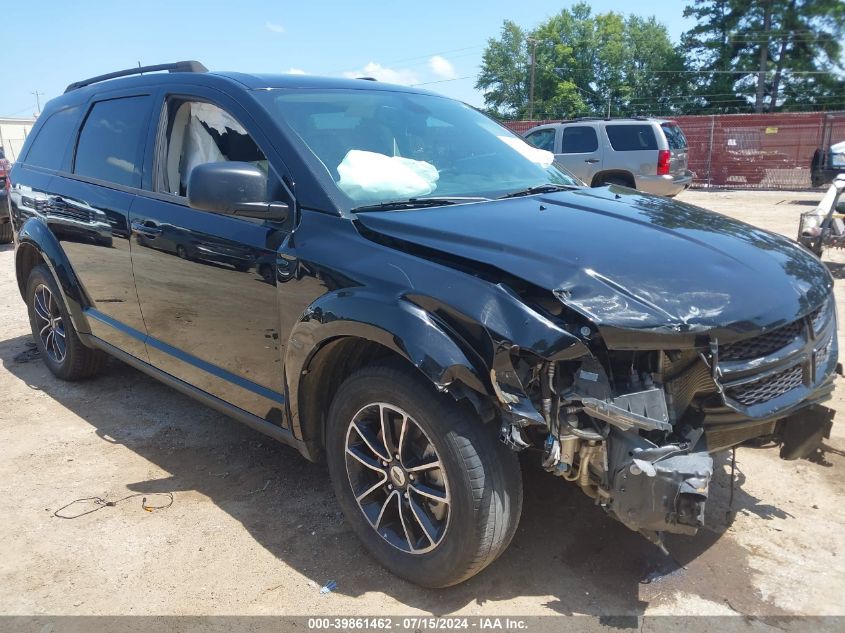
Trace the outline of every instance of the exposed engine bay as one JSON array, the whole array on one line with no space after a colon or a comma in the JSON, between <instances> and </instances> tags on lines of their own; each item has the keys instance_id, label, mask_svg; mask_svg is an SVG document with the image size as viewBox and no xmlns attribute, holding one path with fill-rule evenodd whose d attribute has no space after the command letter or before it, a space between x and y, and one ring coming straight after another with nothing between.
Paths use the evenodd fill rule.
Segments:
<instances>
[{"instance_id":1,"label":"exposed engine bay","mask_svg":"<svg viewBox=\"0 0 845 633\"><path fill-rule=\"evenodd\" d=\"M545 470L574 484L616 519L662 547L662 532L693 534L704 522L704 509L714 468L712 453L752 441L770 440L781 444L781 457L794 460L813 448L831 429L832 411L816 405L830 396L833 373L838 372L834 308L830 300L803 318L760 335L724 346L712 341L707 348L653 352L601 350L600 335L591 342L596 355L579 360L531 363L525 356L517 355L508 381L494 374L500 400L517 410L519 400L511 391L516 377L540 415L532 418L515 414L503 424L501 440L517 451L531 447L541 450L541 465Z\"/></svg>"}]
</instances>

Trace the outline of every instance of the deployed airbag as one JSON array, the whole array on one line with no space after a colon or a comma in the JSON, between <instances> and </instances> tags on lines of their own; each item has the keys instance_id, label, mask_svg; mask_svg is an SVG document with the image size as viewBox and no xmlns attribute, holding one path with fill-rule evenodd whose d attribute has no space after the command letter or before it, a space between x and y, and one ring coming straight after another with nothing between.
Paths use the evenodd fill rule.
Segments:
<instances>
[{"instance_id":1,"label":"deployed airbag","mask_svg":"<svg viewBox=\"0 0 845 633\"><path fill-rule=\"evenodd\" d=\"M517 137L501 135L497 137L501 141L517 151L531 161L543 167L547 167L551 166L554 160L554 155L552 152L531 146L528 143Z\"/></svg>"},{"instance_id":2,"label":"deployed airbag","mask_svg":"<svg viewBox=\"0 0 845 633\"><path fill-rule=\"evenodd\" d=\"M360 150L350 150L338 166L337 171L340 177L338 184L341 190L355 200L370 199L402 199L429 194L435 190L439 174L436 168L430 163L401 157Z\"/></svg>"}]
</instances>

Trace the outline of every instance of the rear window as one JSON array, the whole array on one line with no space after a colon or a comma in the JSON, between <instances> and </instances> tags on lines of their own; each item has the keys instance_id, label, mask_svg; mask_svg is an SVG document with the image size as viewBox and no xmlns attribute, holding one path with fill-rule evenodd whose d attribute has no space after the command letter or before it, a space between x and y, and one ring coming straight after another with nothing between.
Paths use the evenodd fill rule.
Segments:
<instances>
[{"instance_id":1,"label":"rear window","mask_svg":"<svg viewBox=\"0 0 845 633\"><path fill-rule=\"evenodd\" d=\"M657 150L657 144L655 135L651 124L610 124L606 126L607 134L612 148L616 151L628 151Z\"/></svg>"},{"instance_id":2,"label":"rear window","mask_svg":"<svg viewBox=\"0 0 845 633\"><path fill-rule=\"evenodd\" d=\"M86 119L79 137L73 173L126 186L139 188L141 184L140 156L143 138L147 130L148 116L151 106L151 98L147 96L137 96L98 102L94 105Z\"/></svg>"},{"instance_id":3,"label":"rear window","mask_svg":"<svg viewBox=\"0 0 845 633\"><path fill-rule=\"evenodd\" d=\"M687 140L680 127L673 123L663 123L661 126L666 137L669 149L676 150L680 150L687 149Z\"/></svg>"},{"instance_id":4,"label":"rear window","mask_svg":"<svg viewBox=\"0 0 845 633\"><path fill-rule=\"evenodd\" d=\"M24 163L53 170L60 170L63 165L63 159L68 147L71 143L74 130L78 121L79 107L72 107L55 112L44 122L26 155Z\"/></svg>"}]
</instances>

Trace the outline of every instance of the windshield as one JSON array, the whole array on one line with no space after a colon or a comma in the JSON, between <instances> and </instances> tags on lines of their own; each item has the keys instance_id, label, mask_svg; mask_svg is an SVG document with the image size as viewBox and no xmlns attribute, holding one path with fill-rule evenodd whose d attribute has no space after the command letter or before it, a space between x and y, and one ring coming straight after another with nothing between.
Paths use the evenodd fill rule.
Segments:
<instances>
[{"instance_id":1,"label":"windshield","mask_svg":"<svg viewBox=\"0 0 845 633\"><path fill-rule=\"evenodd\" d=\"M269 90L254 93L272 116L290 126L323 165L336 186L349 201L350 208L425 197L450 198L493 198L540 185L582 186L579 180L553 164L554 154L530 146L519 137L465 104L438 96L374 90Z\"/></svg>"}]
</instances>

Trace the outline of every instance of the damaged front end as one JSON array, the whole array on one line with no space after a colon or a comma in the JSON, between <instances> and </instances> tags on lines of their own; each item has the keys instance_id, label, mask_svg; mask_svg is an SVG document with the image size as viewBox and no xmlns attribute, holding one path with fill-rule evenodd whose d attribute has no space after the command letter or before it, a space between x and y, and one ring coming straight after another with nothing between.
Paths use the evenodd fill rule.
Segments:
<instances>
[{"instance_id":1,"label":"damaged front end","mask_svg":"<svg viewBox=\"0 0 845 633\"><path fill-rule=\"evenodd\" d=\"M491 374L504 412L501 439L517 451L530 447L542 450L541 463L545 470L573 483L619 521L661 546L663 532L694 534L703 524L704 508L714 467L711 454L760 438L782 444L781 457L796 458L815 447L819 439L830 431L831 417L818 403L830 397L834 374L838 371L835 310L831 299L795 322L723 345L714 337L698 337L696 348L649 351L608 349L599 331L582 328L591 355L575 360L543 359L503 346L497 360L499 371ZM531 416L518 405L529 401L535 406Z\"/></svg>"}]
</instances>

